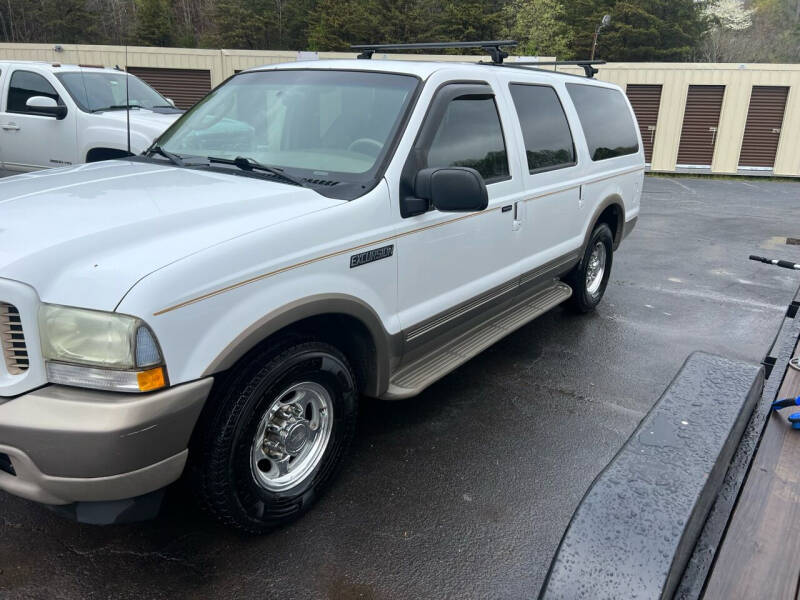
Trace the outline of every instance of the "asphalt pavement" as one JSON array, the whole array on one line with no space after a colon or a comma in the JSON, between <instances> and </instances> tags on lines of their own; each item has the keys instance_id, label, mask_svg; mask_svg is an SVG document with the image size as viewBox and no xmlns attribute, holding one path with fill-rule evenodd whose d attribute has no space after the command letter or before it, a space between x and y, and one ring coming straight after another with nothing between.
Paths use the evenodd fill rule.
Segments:
<instances>
[{"instance_id":1,"label":"asphalt pavement","mask_svg":"<svg viewBox=\"0 0 800 600\"><path fill-rule=\"evenodd\" d=\"M409 402L363 401L355 448L330 492L301 520L269 535L249 538L205 520L176 492L160 518L149 523L101 528L71 523L31 503L0 493L0 598L278 598L282 599L528 598L536 595L571 514L592 481L629 436L692 351L703 350L756 363L763 358L800 280L800 274L747 261L751 252L800 261L800 246L786 244L787 237L800 238L800 184L738 179L647 178L640 223L615 256L612 277L604 301L595 314L577 317L559 307L513 334Z\"/></svg>"}]
</instances>

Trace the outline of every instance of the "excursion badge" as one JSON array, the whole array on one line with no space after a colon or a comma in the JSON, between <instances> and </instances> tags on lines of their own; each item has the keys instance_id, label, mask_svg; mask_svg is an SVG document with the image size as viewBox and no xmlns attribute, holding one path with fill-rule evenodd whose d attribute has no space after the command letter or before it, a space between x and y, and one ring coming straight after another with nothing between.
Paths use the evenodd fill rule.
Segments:
<instances>
[{"instance_id":1,"label":"excursion badge","mask_svg":"<svg viewBox=\"0 0 800 600\"><path fill-rule=\"evenodd\" d=\"M394 245L389 245L370 250L350 256L350 268L354 268L360 266L376 261L388 258L393 255Z\"/></svg>"}]
</instances>

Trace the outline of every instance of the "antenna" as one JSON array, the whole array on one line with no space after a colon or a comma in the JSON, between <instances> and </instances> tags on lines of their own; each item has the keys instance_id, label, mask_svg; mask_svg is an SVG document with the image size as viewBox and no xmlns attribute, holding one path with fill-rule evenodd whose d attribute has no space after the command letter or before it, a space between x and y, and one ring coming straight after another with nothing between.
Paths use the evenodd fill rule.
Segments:
<instances>
[{"instance_id":1,"label":"antenna","mask_svg":"<svg viewBox=\"0 0 800 600\"><path fill-rule=\"evenodd\" d=\"M126 42L125 49L125 81L126 103L126 121L127 143L127 149L128 155L132 155L131 146L130 112L129 86L128 59L128 46Z\"/></svg>"}]
</instances>

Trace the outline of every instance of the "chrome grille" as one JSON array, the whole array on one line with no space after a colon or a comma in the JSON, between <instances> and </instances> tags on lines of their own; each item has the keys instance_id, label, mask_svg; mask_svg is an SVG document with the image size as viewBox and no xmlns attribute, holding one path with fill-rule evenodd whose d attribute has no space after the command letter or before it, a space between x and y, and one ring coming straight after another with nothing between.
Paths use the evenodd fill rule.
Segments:
<instances>
[{"instance_id":1,"label":"chrome grille","mask_svg":"<svg viewBox=\"0 0 800 600\"><path fill-rule=\"evenodd\" d=\"M20 375L29 369L29 361L25 339L19 311L15 306L7 303L0 302L0 345L8 372L12 375Z\"/></svg>"}]
</instances>

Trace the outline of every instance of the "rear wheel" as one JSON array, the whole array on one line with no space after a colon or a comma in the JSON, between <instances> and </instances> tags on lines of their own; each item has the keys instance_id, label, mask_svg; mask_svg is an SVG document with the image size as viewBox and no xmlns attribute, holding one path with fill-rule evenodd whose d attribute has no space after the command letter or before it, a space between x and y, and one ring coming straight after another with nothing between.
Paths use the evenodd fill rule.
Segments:
<instances>
[{"instance_id":1,"label":"rear wheel","mask_svg":"<svg viewBox=\"0 0 800 600\"><path fill-rule=\"evenodd\" d=\"M594 229L580 262L565 280L571 287L573 292L570 302L571 307L578 312L586 313L594 310L601 300L605 292L610 275L613 258L613 239L611 231L608 225L600 222Z\"/></svg>"},{"instance_id":2,"label":"rear wheel","mask_svg":"<svg viewBox=\"0 0 800 600\"><path fill-rule=\"evenodd\" d=\"M260 353L245 362L211 399L202 421L192 470L195 489L203 507L222 522L252 533L261 533L295 518L309 508L322 493L340 465L355 430L357 399L355 376L346 359L336 348L321 342L310 341L283 345L282 349Z\"/></svg>"}]
</instances>

